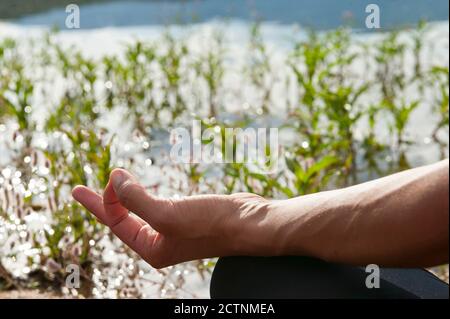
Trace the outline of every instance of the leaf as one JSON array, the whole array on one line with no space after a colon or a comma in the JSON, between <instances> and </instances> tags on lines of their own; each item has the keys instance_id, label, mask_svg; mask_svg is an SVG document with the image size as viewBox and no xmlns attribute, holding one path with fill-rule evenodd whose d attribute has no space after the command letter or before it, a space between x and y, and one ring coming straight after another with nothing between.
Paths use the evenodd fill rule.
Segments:
<instances>
[{"instance_id":1,"label":"leaf","mask_svg":"<svg viewBox=\"0 0 450 319\"><path fill-rule=\"evenodd\" d=\"M306 174L306 178L309 179L313 177L315 175L327 169L331 166L339 162L338 158L334 156L330 155L323 157L322 159L315 163L307 170Z\"/></svg>"}]
</instances>

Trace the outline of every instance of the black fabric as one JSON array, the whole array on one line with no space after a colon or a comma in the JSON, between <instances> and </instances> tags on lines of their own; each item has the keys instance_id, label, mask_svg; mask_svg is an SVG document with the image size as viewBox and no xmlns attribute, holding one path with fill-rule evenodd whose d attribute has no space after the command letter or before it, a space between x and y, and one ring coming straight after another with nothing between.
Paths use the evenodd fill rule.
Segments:
<instances>
[{"instance_id":1,"label":"black fabric","mask_svg":"<svg viewBox=\"0 0 450 319\"><path fill-rule=\"evenodd\" d=\"M449 286L445 283L424 269L402 269L380 268L380 288L367 289L366 284L366 279L369 274L363 268L324 262L315 258L287 256L285 257L228 257L220 258L213 272L210 288L211 298L216 299L241 298L260 299L281 299L356 298L370 299L375 298L397 299L438 298L449 298Z\"/></svg>"}]
</instances>

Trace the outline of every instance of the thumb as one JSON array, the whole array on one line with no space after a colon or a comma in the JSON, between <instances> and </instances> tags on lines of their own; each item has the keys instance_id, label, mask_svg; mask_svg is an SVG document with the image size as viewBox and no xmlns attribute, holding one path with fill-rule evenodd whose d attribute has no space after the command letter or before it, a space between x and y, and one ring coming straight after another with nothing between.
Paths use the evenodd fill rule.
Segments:
<instances>
[{"instance_id":1,"label":"thumb","mask_svg":"<svg viewBox=\"0 0 450 319\"><path fill-rule=\"evenodd\" d=\"M144 187L139 183L135 177L125 170L121 169L116 169L111 172L110 179L110 183L121 205L130 211L136 214L151 225L155 230L160 231L167 217L166 215L171 207L170 201L165 199L160 199L147 193Z\"/></svg>"}]
</instances>

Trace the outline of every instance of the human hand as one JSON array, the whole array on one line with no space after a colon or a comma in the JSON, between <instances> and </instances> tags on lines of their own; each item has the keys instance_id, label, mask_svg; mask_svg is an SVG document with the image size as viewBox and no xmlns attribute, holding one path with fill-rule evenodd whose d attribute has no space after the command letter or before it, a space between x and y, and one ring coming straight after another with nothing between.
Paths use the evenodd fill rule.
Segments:
<instances>
[{"instance_id":1,"label":"human hand","mask_svg":"<svg viewBox=\"0 0 450 319\"><path fill-rule=\"evenodd\" d=\"M77 186L73 191L73 197L92 213L127 245L140 255L143 259L157 269L182 262L205 258L232 255L272 255L275 250L269 230L271 202L257 195L246 193L227 195L206 195L194 196L178 199L167 199L159 198L147 193L143 186L127 171L117 168L111 174L109 182L102 196L84 186Z\"/></svg>"}]
</instances>

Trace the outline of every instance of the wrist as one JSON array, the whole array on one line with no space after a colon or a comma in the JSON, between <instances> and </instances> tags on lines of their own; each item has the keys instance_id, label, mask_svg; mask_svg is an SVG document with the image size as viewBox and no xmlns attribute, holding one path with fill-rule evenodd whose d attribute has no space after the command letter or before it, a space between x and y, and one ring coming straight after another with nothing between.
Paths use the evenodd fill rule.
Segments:
<instances>
[{"instance_id":1,"label":"wrist","mask_svg":"<svg viewBox=\"0 0 450 319\"><path fill-rule=\"evenodd\" d=\"M229 210L233 213L228 215L228 220L224 222L226 229L226 239L230 244L231 254L235 255L264 256L274 256L283 254L283 247L280 237L280 223L282 220L280 213L278 201L267 200L257 195L251 194L232 194L229 198L232 208Z\"/></svg>"},{"instance_id":2,"label":"wrist","mask_svg":"<svg viewBox=\"0 0 450 319\"><path fill-rule=\"evenodd\" d=\"M294 212L292 209L291 200L275 200L271 202L270 216L271 218L271 226L268 232L271 234L273 246L271 248L274 255L303 255L305 250L304 242L301 238L301 229L302 223L300 219L301 214L298 208Z\"/></svg>"},{"instance_id":3,"label":"wrist","mask_svg":"<svg viewBox=\"0 0 450 319\"><path fill-rule=\"evenodd\" d=\"M341 206L339 196L335 191L312 194L286 200L275 201L273 205L273 216L277 219L273 222L276 228L277 246L274 248L279 255L293 255L308 256L323 259L329 259L331 255L335 253L335 248L341 240L341 234L336 232L336 225L344 222L338 213L338 209Z\"/></svg>"}]
</instances>

